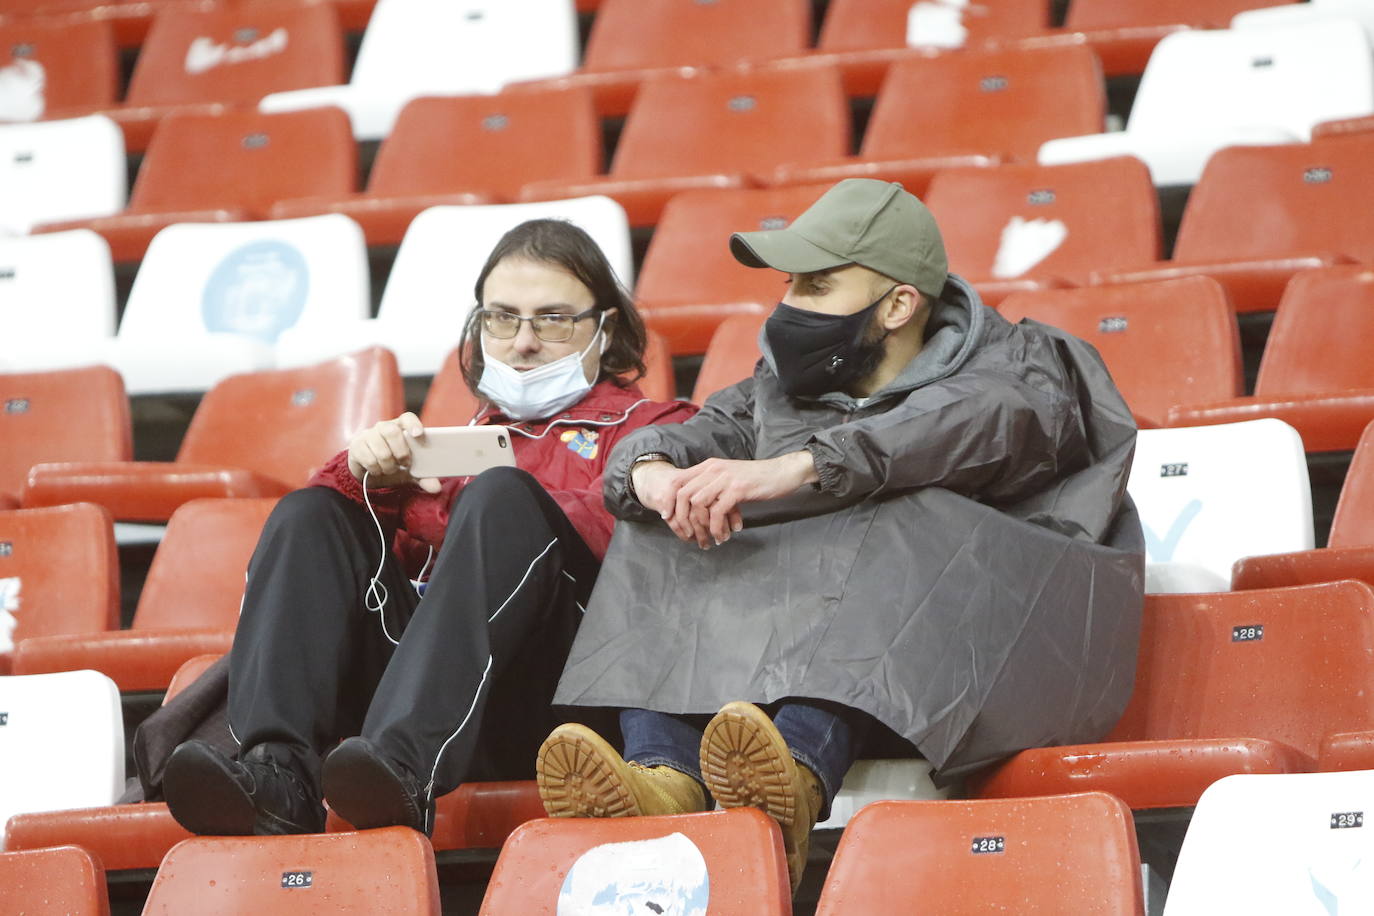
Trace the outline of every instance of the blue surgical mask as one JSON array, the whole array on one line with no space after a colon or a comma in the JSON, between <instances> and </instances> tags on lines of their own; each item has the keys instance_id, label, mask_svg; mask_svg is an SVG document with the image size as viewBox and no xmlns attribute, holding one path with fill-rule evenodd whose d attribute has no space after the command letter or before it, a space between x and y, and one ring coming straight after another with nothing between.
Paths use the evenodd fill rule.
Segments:
<instances>
[{"instance_id":1,"label":"blue surgical mask","mask_svg":"<svg viewBox=\"0 0 1374 916\"><path fill-rule=\"evenodd\" d=\"M544 419L561 412L581 400L592 387L583 369L583 360L588 352L600 342L601 352L605 351L606 342L602 332L605 315L604 311L599 318L597 332L584 350L568 355L536 368L525 371L517 370L491 356L485 345L485 334L481 338L484 366L478 387L479 392L490 400L508 417L518 420Z\"/></svg>"}]
</instances>

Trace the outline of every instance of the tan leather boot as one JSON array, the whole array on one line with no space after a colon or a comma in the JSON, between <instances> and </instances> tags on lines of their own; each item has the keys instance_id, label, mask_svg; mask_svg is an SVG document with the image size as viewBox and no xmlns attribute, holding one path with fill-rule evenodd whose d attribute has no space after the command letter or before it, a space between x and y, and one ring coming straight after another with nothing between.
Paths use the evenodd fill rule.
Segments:
<instances>
[{"instance_id":1,"label":"tan leather boot","mask_svg":"<svg viewBox=\"0 0 1374 916\"><path fill-rule=\"evenodd\" d=\"M789 748L766 713L753 704L736 701L725 705L705 728L700 753L703 779L714 798L723 808L746 806L758 807L779 823L781 830L794 895L806 865L810 836L822 804L820 781L808 768L794 761Z\"/></svg>"},{"instance_id":2,"label":"tan leather boot","mask_svg":"<svg viewBox=\"0 0 1374 916\"><path fill-rule=\"evenodd\" d=\"M560 726L553 731L540 748L536 765L537 784L546 812L552 817L612 817L692 813L707 810L702 786L692 777L666 766L645 767L633 762L628 763L602 738L586 726L573 723Z\"/></svg>"}]
</instances>

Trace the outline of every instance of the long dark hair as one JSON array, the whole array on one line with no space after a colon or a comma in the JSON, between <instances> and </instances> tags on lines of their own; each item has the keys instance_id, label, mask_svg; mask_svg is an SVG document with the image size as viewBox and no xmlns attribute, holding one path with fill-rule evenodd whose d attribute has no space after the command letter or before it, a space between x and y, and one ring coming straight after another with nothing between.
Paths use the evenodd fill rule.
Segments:
<instances>
[{"instance_id":1,"label":"long dark hair","mask_svg":"<svg viewBox=\"0 0 1374 916\"><path fill-rule=\"evenodd\" d=\"M600 248L584 230L568 221L556 219L535 219L523 223L508 231L494 247L476 280L474 293L477 304L465 325L459 348L459 359L463 377L470 390L481 399L478 386L484 366L483 355L475 337L480 333L480 310L484 307L483 292L486 279L498 263L510 256L557 266L575 277L593 293L595 309L603 312L616 308L617 314L606 317L605 329L613 332L610 343L600 360L601 373L624 388L645 374L644 356L646 336L644 323Z\"/></svg>"}]
</instances>

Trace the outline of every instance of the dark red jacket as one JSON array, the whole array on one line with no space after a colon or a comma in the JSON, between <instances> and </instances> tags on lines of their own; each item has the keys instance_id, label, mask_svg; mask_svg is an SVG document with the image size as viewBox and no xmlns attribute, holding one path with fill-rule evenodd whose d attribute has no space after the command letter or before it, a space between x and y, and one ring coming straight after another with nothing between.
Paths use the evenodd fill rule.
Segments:
<instances>
[{"instance_id":1,"label":"dark red jacket","mask_svg":"<svg viewBox=\"0 0 1374 916\"><path fill-rule=\"evenodd\" d=\"M686 402L657 402L644 397L637 387L623 388L604 380L595 385L579 403L550 419L532 423L512 420L488 407L473 422L509 426L517 466L533 474L544 486L597 557L604 557L615 521L603 504L602 471L612 448L624 435L649 424L682 422L698 411L696 406ZM441 491L433 495L414 486L370 489L368 493L374 512L410 575L418 574L431 546L437 551L444 537L451 505L468 478L444 478ZM346 449L328 462L311 480L309 484L331 487L359 503L364 503L362 486L349 470Z\"/></svg>"}]
</instances>

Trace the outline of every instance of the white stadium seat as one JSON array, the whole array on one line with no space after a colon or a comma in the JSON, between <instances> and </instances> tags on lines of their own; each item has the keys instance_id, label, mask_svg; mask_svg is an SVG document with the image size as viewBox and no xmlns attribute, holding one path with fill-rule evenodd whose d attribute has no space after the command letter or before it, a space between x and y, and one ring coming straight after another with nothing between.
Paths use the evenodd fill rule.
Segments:
<instances>
[{"instance_id":1,"label":"white stadium seat","mask_svg":"<svg viewBox=\"0 0 1374 916\"><path fill-rule=\"evenodd\" d=\"M1374 770L1304 774L1253 774L1229 776L1214 783L1201 796L1188 828L1166 900L1165 916L1198 916L1225 913L1270 913L1288 916L1345 916L1374 913L1374 806Z\"/></svg>"},{"instance_id":2,"label":"white stadium seat","mask_svg":"<svg viewBox=\"0 0 1374 916\"><path fill-rule=\"evenodd\" d=\"M1275 28L1182 31L1161 39L1149 60L1124 131L1051 140L1041 146L1037 158L1044 165L1135 155L1149 165L1155 186L1196 184L1210 154L1225 146L1308 141L1315 123L1374 112L1374 58L1368 37L1359 23L1347 18L1296 23Z\"/></svg>"},{"instance_id":3,"label":"white stadium seat","mask_svg":"<svg viewBox=\"0 0 1374 916\"><path fill-rule=\"evenodd\" d=\"M1146 540L1146 591L1156 593L1229 591L1232 563L1243 557L1310 549L1314 546L1313 520L1307 467L1301 438L1291 426L1278 419L1262 419L1229 424L1140 430L1128 486L1139 511Z\"/></svg>"},{"instance_id":4,"label":"white stadium seat","mask_svg":"<svg viewBox=\"0 0 1374 916\"><path fill-rule=\"evenodd\" d=\"M258 106L262 112L278 112L335 104L349 113L357 140L377 140L387 135L404 103L419 96L497 92L508 82L566 75L577 66L578 48L577 18L572 0L379 0L372 13L349 84L273 93L265 97Z\"/></svg>"},{"instance_id":5,"label":"white stadium seat","mask_svg":"<svg viewBox=\"0 0 1374 916\"><path fill-rule=\"evenodd\" d=\"M113 120L100 114L85 117L23 124L0 124L0 234L26 234L37 224L73 219L106 216L123 210L127 199L127 177L123 133Z\"/></svg>"},{"instance_id":6,"label":"white stadium seat","mask_svg":"<svg viewBox=\"0 0 1374 916\"><path fill-rule=\"evenodd\" d=\"M108 805L122 794L125 788L124 730L118 689L112 680L96 671L82 670L59 673L0 677L0 827L14 814Z\"/></svg>"},{"instance_id":7,"label":"white stadium seat","mask_svg":"<svg viewBox=\"0 0 1374 916\"><path fill-rule=\"evenodd\" d=\"M0 237L0 341L0 371L16 371L24 354L32 348L75 342L88 344L108 339L114 335L116 310L113 266L109 244L94 231L83 229L32 236Z\"/></svg>"},{"instance_id":8,"label":"white stadium seat","mask_svg":"<svg viewBox=\"0 0 1374 916\"><path fill-rule=\"evenodd\" d=\"M116 337L84 347L60 340L18 355L29 369L61 368L92 363L112 364L122 375L129 394L205 391L230 374L275 368L277 336L287 327L317 328L366 317L370 309L370 285L366 249L361 229L350 217L334 214L291 220L232 223L183 223L170 226L155 235L137 275Z\"/></svg>"},{"instance_id":9,"label":"white stadium seat","mask_svg":"<svg viewBox=\"0 0 1374 916\"><path fill-rule=\"evenodd\" d=\"M372 345L381 345L395 352L402 375L431 375L437 372L446 355L457 345L463 326L475 302L474 284L484 262L501 235L523 221L543 217L564 218L585 229L604 251L613 269L629 289L633 272L628 221L623 207L607 196L594 196L569 200L481 206L437 206L421 212L413 221L401 244L375 320L330 323L327 327L293 328L283 333L278 345L279 366L302 365Z\"/></svg>"}]
</instances>

